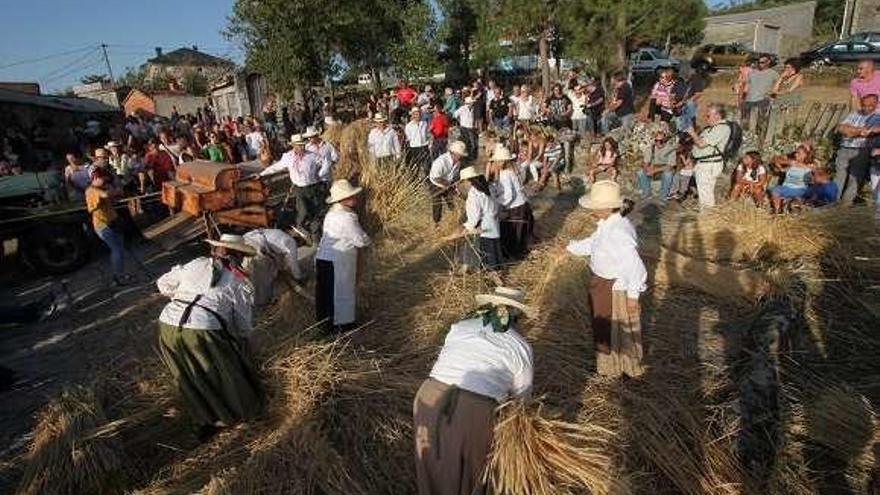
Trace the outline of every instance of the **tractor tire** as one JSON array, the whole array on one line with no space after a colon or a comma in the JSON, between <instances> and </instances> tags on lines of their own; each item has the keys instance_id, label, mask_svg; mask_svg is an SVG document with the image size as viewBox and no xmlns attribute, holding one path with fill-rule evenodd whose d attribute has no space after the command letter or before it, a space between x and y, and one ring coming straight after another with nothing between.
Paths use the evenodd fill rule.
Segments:
<instances>
[{"instance_id":1,"label":"tractor tire","mask_svg":"<svg viewBox=\"0 0 880 495\"><path fill-rule=\"evenodd\" d=\"M62 275L72 272L84 265L89 257L89 241L80 224L67 224L65 225L48 225L39 227L23 235L20 239L24 261L32 267L42 273L52 275Z\"/></svg>"}]
</instances>

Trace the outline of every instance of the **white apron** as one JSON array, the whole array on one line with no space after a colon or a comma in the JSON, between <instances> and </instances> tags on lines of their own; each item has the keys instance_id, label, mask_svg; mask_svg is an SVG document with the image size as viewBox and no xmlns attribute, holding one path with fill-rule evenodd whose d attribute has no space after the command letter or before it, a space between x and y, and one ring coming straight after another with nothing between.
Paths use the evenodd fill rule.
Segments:
<instances>
[{"instance_id":1,"label":"white apron","mask_svg":"<svg viewBox=\"0 0 880 495\"><path fill-rule=\"evenodd\" d=\"M345 325L355 322L356 306L357 258L358 254L357 249L342 251L337 251L333 262L334 274L334 325Z\"/></svg>"}]
</instances>

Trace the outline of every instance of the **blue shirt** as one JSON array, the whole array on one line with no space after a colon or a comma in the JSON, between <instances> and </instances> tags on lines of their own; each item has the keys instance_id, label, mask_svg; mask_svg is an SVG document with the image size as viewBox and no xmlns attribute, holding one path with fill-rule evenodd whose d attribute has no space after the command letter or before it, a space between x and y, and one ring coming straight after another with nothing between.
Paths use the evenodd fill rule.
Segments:
<instances>
[{"instance_id":1,"label":"blue shirt","mask_svg":"<svg viewBox=\"0 0 880 495\"><path fill-rule=\"evenodd\" d=\"M876 113L868 114L863 114L859 111L853 111L840 123L859 128L866 128L880 125L880 114ZM863 148L870 145L868 138L862 137L843 137L841 140L841 147L846 148Z\"/></svg>"},{"instance_id":2,"label":"blue shirt","mask_svg":"<svg viewBox=\"0 0 880 495\"><path fill-rule=\"evenodd\" d=\"M806 188L810 181L812 172L810 168L793 165L787 169L783 185L784 186L794 188Z\"/></svg>"}]
</instances>

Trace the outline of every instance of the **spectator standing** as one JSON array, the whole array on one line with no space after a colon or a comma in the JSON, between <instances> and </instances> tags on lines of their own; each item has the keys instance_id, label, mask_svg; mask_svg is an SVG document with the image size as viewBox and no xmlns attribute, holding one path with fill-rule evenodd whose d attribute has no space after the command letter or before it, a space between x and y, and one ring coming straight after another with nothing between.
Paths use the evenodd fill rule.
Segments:
<instances>
[{"instance_id":1,"label":"spectator standing","mask_svg":"<svg viewBox=\"0 0 880 495\"><path fill-rule=\"evenodd\" d=\"M587 99L587 107L586 112L588 119L587 125L589 133L594 135L600 132L600 123L605 105L605 96L604 91L600 84L595 79L591 79L586 83L585 92Z\"/></svg>"},{"instance_id":2,"label":"spectator standing","mask_svg":"<svg viewBox=\"0 0 880 495\"><path fill-rule=\"evenodd\" d=\"M95 233L110 250L113 284L117 286L123 285L129 281L124 272L124 247L122 234L115 225L118 219L117 214L113 207L113 199L122 194L112 189L109 185L111 181L111 174L107 167L98 167L91 172L91 183L85 192L85 198L87 210L91 217Z\"/></svg>"},{"instance_id":3,"label":"spectator standing","mask_svg":"<svg viewBox=\"0 0 880 495\"><path fill-rule=\"evenodd\" d=\"M716 105L708 105L707 110L706 121L708 126L698 134L693 126L687 131L694 143L692 150L692 155L695 161L694 171L701 208L715 207L715 187L718 176L723 172L724 158L723 152L731 136L731 126L726 123L724 110Z\"/></svg>"},{"instance_id":4,"label":"spectator standing","mask_svg":"<svg viewBox=\"0 0 880 495\"><path fill-rule=\"evenodd\" d=\"M461 106L461 101L460 96L456 94L452 88L447 87L444 91L445 103L444 108L444 112L448 115L453 115L457 109Z\"/></svg>"},{"instance_id":5,"label":"spectator standing","mask_svg":"<svg viewBox=\"0 0 880 495\"><path fill-rule=\"evenodd\" d=\"M635 111L634 94L632 87L623 72L619 70L612 78L612 86L613 90L604 115L600 124L602 133L605 134L611 130L618 127L622 127L626 133L633 128Z\"/></svg>"},{"instance_id":6,"label":"spectator standing","mask_svg":"<svg viewBox=\"0 0 880 495\"><path fill-rule=\"evenodd\" d=\"M860 108L861 104L861 97L868 95L880 95L880 74L875 69L875 62L872 60L861 60L857 66L857 74L855 78L851 80L850 86L851 104L851 109L854 111Z\"/></svg>"},{"instance_id":7,"label":"spectator standing","mask_svg":"<svg viewBox=\"0 0 880 495\"><path fill-rule=\"evenodd\" d=\"M418 170L421 176L427 175L429 171L430 165L429 137L428 126L421 118L421 111L415 107L410 110L411 118L404 128L404 133L407 145L406 152L406 163L415 170Z\"/></svg>"},{"instance_id":8,"label":"spectator standing","mask_svg":"<svg viewBox=\"0 0 880 495\"><path fill-rule=\"evenodd\" d=\"M551 95L545 101L545 110L550 124L558 130L567 127L571 129L572 103L568 96L563 93L562 85L557 83L553 85Z\"/></svg>"},{"instance_id":9,"label":"spectator standing","mask_svg":"<svg viewBox=\"0 0 880 495\"><path fill-rule=\"evenodd\" d=\"M742 121L743 127L749 128L752 110L758 109L757 123L759 127L763 126L768 116L771 101L770 96L771 92L779 78L779 74L770 67L771 59L768 55L761 55L758 60L757 67L749 72L743 108Z\"/></svg>"},{"instance_id":10,"label":"spectator standing","mask_svg":"<svg viewBox=\"0 0 880 495\"><path fill-rule=\"evenodd\" d=\"M528 127L535 118L536 117L537 103L534 96L530 92L530 87L527 85L522 85L520 89L520 93L516 100L516 116L517 120L521 126Z\"/></svg>"},{"instance_id":11,"label":"spectator standing","mask_svg":"<svg viewBox=\"0 0 880 495\"><path fill-rule=\"evenodd\" d=\"M83 163L81 159L74 153L67 153L66 158L67 164L64 170L64 177L68 199L74 202L82 202L85 198L85 192L91 183L91 175L90 167Z\"/></svg>"},{"instance_id":12,"label":"spectator standing","mask_svg":"<svg viewBox=\"0 0 880 495\"><path fill-rule=\"evenodd\" d=\"M429 129L432 136L431 154L433 159L435 159L446 151L448 140L448 134L450 126L450 120L444 109L443 105L438 101L434 105L434 112L430 122Z\"/></svg>"},{"instance_id":13,"label":"spectator standing","mask_svg":"<svg viewBox=\"0 0 880 495\"><path fill-rule=\"evenodd\" d=\"M800 62L794 59L787 59L783 66L783 71L779 78L774 85L770 96L774 99L774 104L782 104L799 102L800 98L794 92L803 85L803 74L800 73Z\"/></svg>"},{"instance_id":14,"label":"spectator standing","mask_svg":"<svg viewBox=\"0 0 880 495\"><path fill-rule=\"evenodd\" d=\"M839 189L841 204L846 205L851 205L865 181L869 170L871 157L869 135L880 132L880 115L876 114L878 99L877 95L866 95L861 97L859 109L850 113L838 126L838 131L842 137L836 156L836 168L834 180Z\"/></svg>"},{"instance_id":15,"label":"spectator standing","mask_svg":"<svg viewBox=\"0 0 880 495\"><path fill-rule=\"evenodd\" d=\"M388 125L387 118L381 114L377 114L373 119L376 125L370 132L368 136L368 148L373 159L382 164L389 161L399 159L401 155L401 148L398 136L395 130Z\"/></svg>"},{"instance_id":16,"label":"spectator standing","mask_svg":"<svg viewBox=\"0 0 880 495\"><path fill-rule=\"evenodd\" d=\"M505 129L509 127L510 117L509 101L505 96L502 88L496 86L493 91L493 97L489 104L489 112L493 127L496 129Z\"/></svg>"},{"instance_id":17,"label":"spectator standing","mask_svg":"<svg viewBox=\"0 0 880 495\"><path fill-rule=\"evenodd\" d=\"M212 132L209 137L210 142L204 149L205 154L210 161L220 163L228 163L229 161L224 150L219 141L217 133Z\"/></svg>"},{"instance_id":18,"label":"spectator standing","mask_svg":"<svg viewBox=\"0 0 880 495\"><path fill-rule=\"evenodd\" d=\"M688 128L692 127L695 123L699 108L699 103L707 85L706 76L700 69L694 69L686 84L686 91L684 99L679 106L679 113L676 119L676 130L680 133L686 133Z\"/></svg>"},{"instance_id":19,"label":"spectator standing","mask_svg":"<svg viewBox=\"0 0 880 495\"><path fill-rule=\"evenodd\" d=\"M475 80L471 89L471 96L473 100L472 109L474 121L474 127L478 134L485 126L487 103L485 91L479 80Z\"/></svg>"},{"instance_id":20,"label":"spectator standing","mask_svg":"<svg viewBox=\"0 0 880 495\"><path fill-rule=\"evenodd\" d=\"M586 85L580 84L575 88L570 97L572 106L572 112L571 116L572 128L579 138L583 138L587 137L588 129L589 117L587 113L588 97L586 90Z\"/></svg>"},{"instance_id":21,"label":"spectator standing","mask_svg":"<svg viewBox=\"0 0 880 495\"><path fill-rule=\"evenodd\" d=\"M461 133L461 138L467 147L467 155L471 160L476 157L479 150L479 145L474 112L475 100L470 95L464 99L464 105L455 112L454 117L458 122Z\"/></svg>"},{"instance_id":22,"label":"spectator standing","mask_svg":"<svg viewBox=\"0 0 880 495\"><path fill-rule=\"evenodd\" d=\"M261 149L266 145L267 140L261 124L256 124L251 132L250 132L245 136L245 140L247 147L248 159L253 160L259 158Z\"/></svg>"}]
</instances>

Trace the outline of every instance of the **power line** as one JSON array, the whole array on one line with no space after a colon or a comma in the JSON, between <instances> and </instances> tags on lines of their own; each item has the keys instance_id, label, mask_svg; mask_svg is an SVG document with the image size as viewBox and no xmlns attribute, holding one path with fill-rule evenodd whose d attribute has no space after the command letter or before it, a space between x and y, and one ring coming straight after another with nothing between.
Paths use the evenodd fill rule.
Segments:
<instances>
[{"instance_id":1,"label":"power line","mask_svg":"<svg viewBox=\"0 0 880 495\"><path fill-rule=\"evenodd\" d=\"M113 75L112 68L109 57L107 51L107 45L102 43L101 46L103 53L103 57L107 67L108 73L109 78L112 84L113 79Z\"/></svg>"},{"instance_id":2,"label":"power line","mask_svg":"<svg viewBox=\"0 0 880 495\"><path fill-rule=\"evenodd\" d=\"M99 48L93 48L82 56L75 59L61 66L54 69L42 76L37 79L41 80L48 79L52 79L56 74L63 72L76 65L81 63L91 57L95 55Z\"/></svg>"},{"instance_id":3,"label":"power line","mask_svg":"<svg viewBox=\"0 0 880 495\"><path fill-rule=\"evenodd\" d=\"M1 69L40 62L81 52L87 50L96 48L93 46L87 46L79 49L62 52L31 59L26 59L4 65L0 65L0 69Z\"/></svg>"},{"instance_id":4,"label":"power line","mask_svg":"<svg viewBox=\"0 0 880 495\"><path fill-rule=\"evenodd\" d=\"M50 78L41 78L40 81L44 83L48 83L60 80L70 76L78 72L85 72L94 68L99 67L104 64L103 60L94 60L85 64L74 67L62 73L56 75Z\"/></svg>"}]
</instances>

